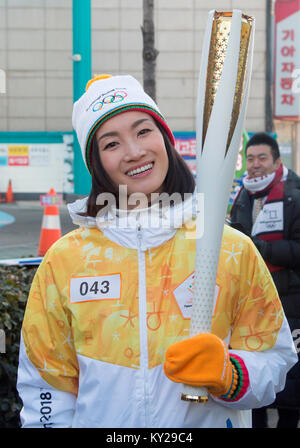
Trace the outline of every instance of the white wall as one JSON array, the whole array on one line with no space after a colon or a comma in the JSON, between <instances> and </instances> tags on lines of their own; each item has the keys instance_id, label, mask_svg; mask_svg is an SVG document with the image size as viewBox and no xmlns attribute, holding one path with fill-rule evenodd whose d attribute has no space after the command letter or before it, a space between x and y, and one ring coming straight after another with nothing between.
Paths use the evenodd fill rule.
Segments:
<instances>
[{"instance_id":1,"label":"white wall","mask_svg":"<svg viewBox=\"0 0 300 448\"><path fill-rule=\"evenodd\" d=\"M0 0L0 68L6 70L7 78L7 94L0 96L0 131L71 131L72 95L72 0ZM170 125L174 131L193 131L195 118L195 98L203 35L209 9L215 8L220 10L238 8L256 17L256 35L252 82L245 127L250 131L262 130L264 126L265 66L265 0L214 0L155 0L155 19L156 47L160 53L157 59L157 101L162 111L169 120ZM142 38L141 27L143 18L142 9L143 0L92 0L92 73L131 73L142 82Z\"/></svg>"}]
</instances>

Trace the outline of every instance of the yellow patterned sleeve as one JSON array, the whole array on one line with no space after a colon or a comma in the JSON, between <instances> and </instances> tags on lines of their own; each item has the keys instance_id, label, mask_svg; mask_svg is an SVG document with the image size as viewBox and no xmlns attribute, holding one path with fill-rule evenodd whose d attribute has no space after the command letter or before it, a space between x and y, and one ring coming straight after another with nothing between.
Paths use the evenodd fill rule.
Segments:
<instances>
[{"instance_id":1,"label":"yellow patterned sleeve","mask_svg":"<svg viewBox=\"0 0 300 448\"><path fill-rule=\"evenodd\" d=\"M258 251L252 242L247 238L245 243L246 248L240 262L239 291L234 302L232 310L232 332L230 342L230 348L249 351L262 351L270 349L275 345L279 331L283 321L284 314L279 296L271 275L267 267Z\"/></svg>"},{"instance_id":2,"label":"yellow patterned sleeve","mask_svg":"<svg viewBox=\"0 0 300 448\"><path fill-rule=\"evenodd\" d=\"M22 329L22 333L27 355L29 359L38 371L42 378L50 385L56 389L72 393L77 395L78 385L78 365L73 342L73 335L70 314L60 294L60 286L57 285L54 272L50 263L45 257L36 274L33 281L27 303ZM55 272L63 270L63 266L56 266Z\"/></svg>"}]
</instances>

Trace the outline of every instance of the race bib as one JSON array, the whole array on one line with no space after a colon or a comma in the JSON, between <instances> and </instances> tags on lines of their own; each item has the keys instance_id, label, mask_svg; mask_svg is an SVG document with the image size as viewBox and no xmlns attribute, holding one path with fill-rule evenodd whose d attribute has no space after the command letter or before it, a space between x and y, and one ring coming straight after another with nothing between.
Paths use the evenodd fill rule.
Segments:
<instances>
[{"instance_id":1,"label":"race bib","mask_svg":"<svg viewBox=\"0 0 300 448\"><path fill-rule=\"evenodd\" d=\"M265 204L263 208L260 212L254 225L252 229L252 236L263 233L274 232L279 232L283 231L284 224L283 209L283 202L281 201L279 202L269 203Z\"/></svg>"},{"instance_id":2,"label":"race bib","mask_svg":"<svg viewBox=\"0 0 300 448\"><path fill-rule=\"evenodd\" d=\"M120 274L114 274L110 275L99 276L77 277L72 277L70 280L70 303L75 303L91 301L106 300L116 300L120 299L121 293L121 278Z\"/></svg>"}]
</instances>

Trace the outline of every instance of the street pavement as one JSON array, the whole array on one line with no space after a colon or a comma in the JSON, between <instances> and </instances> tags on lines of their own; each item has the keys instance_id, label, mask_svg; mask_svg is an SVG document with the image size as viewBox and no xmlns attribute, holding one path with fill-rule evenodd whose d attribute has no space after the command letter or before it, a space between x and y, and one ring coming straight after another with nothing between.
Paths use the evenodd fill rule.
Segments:
<instances>
[{"instance_id":1,"label":"street pavement","mask_svg":"<svg viewBox=\"0 0 300 448\"><path fill-rule=\"evenodd\" d=\"M37 256L44 208L41 206L39 201L20 201L12 204L0 204L0 259L20 258L22 257ZM60 223L62 235L67 233L76 228L73 224L69 215L66 204L59 206Z\"/></svg>"}]
</instances>

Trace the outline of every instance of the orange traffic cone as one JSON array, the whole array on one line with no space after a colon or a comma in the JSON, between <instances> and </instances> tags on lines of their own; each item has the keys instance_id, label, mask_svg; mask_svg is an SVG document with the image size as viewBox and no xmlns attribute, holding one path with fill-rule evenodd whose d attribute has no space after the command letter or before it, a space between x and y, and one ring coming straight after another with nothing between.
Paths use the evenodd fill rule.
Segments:
<instances>
[{"instance_id":1,"label":"orange traffic cone","mask_svg":"<svg viewBox=\"0 0 300 448\"><path fill-rule=\"evenodd\" d=\"M14 201L14 197L12 189L12 184L10 179L9 182L8 187L7 189L5 202L8 203L13 203Z\"/></svg>"},{"instance_id":2,"label":"orange traffic cone","mask_svg":"<svg viewBox=\"0 0 300 448\"><path fill-rule=\"evenodd\" d=\"M47 251L54 242L58 240L61 236L61 231L59 211L59 207L56 205L46 205L44 209L44 213L42 222L42 226L40 235L40 239L38 251L38 256L44 256ZM56 195L55 189L51 189L46 196L51 196Z\"/></svg>"}]
</instances>

